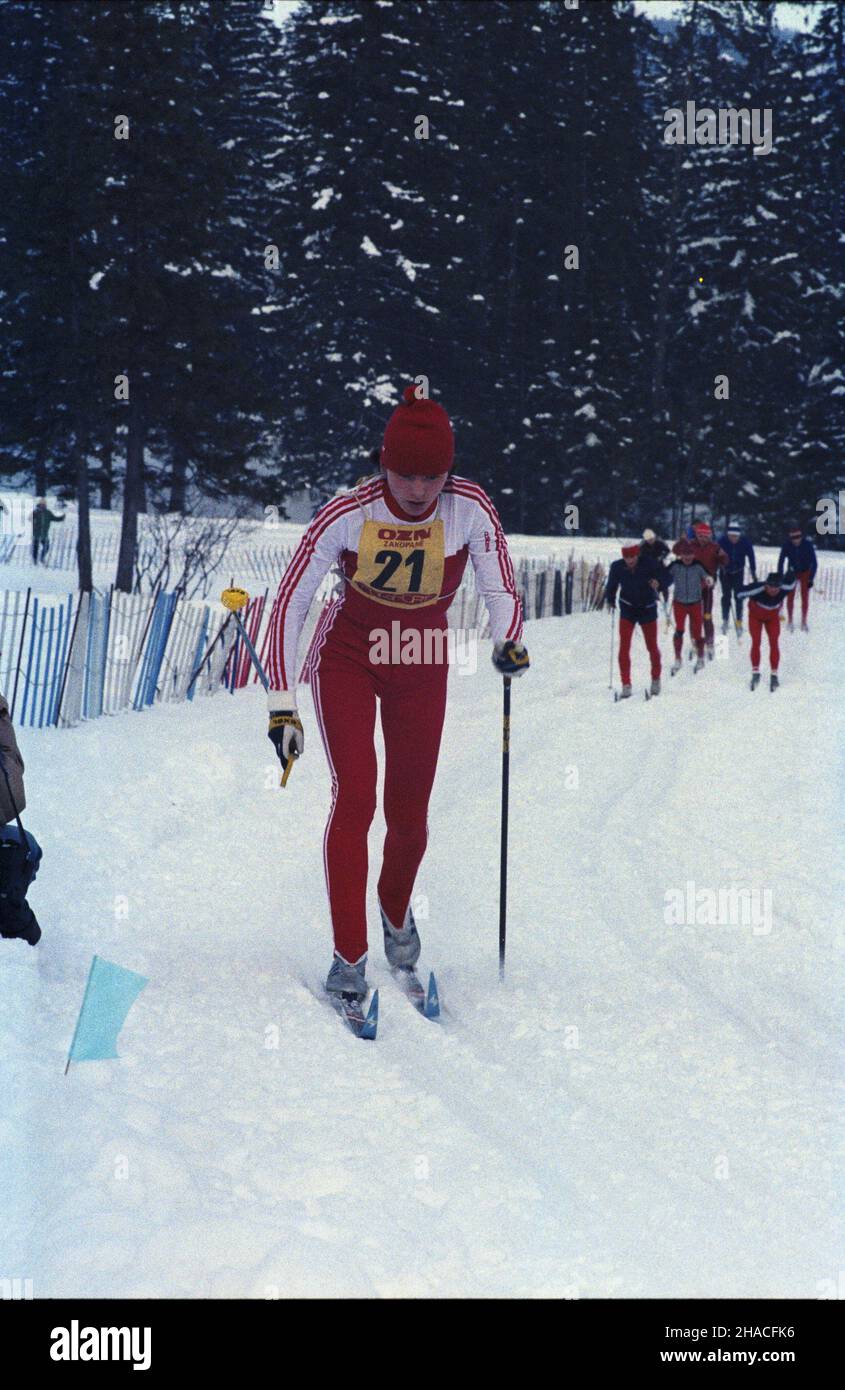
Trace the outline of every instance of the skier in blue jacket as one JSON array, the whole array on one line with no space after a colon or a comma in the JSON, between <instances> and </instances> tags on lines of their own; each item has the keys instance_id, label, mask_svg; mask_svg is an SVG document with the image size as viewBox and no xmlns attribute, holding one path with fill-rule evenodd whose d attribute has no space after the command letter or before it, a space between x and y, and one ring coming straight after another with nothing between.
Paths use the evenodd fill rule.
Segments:
<instances>
[{"instance_id":1,"label":"skier in blue jacket","mask_svg":"<svg viewBox=\"0 0 845 1390\"><path fill-rule=\"evenodd\" d=\"M731 523L724 534L718 538L718 543L728 557L728 563L721 572L722 593L721 597L722 615L722 633L727 634L730 617L732 600L736 608L736 625L737 635L741 635L743 628L743 598L738 591L743 587L746 560L750 568L753 583L757 581L756 560L753 546L737 524Z\"/></svg>"},{"instance_id":2,"label":"skier in blue jacket","mask_svg":"<svg viewBox=\"0 0 845 1390\"><path fill-rule=\"evenodd\" d=\"M802 615L801 630L805 632L809 631L807 621L809 602L809 591L812 587L817 569L817 558L815 548L811 540L805 536L801 527L796 525L791 527L779 555L777 573L781 576L786 572L793 570L800 586ZM792 632L794 628L793 615L795 592L793 589L787 596L788 631Z\"/></svg>"}]
</instances>

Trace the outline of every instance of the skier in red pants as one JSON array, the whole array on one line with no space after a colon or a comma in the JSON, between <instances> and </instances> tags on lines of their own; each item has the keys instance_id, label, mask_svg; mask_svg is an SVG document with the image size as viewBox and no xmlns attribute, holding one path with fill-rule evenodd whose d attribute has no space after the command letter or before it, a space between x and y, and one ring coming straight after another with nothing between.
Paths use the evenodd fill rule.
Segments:
<instances>
[{"instance_id":1,"label":"skier in red pants","mask_svg":"<svg viewBox=\"0 0 845 1390\"><path fill-rule=\"evenodd\" d=\"M334 939L334 956L325 987L331 995L354 1003L366 997L368 832L375 811L377 768L373 734L378 700L385 748L384 812L387 826L378 890L386 956L392 969L412 970L420 954L420 940L409 902L428 836L427 810L436 768L445 709L448 667L446 614L470 558L489 613L494 667L504 676L520 676L530 665L522 637L522 613L504 533L494 506L480 486L451 472L455 444L447 411L409 386L387 423L381 454L381 471L321 508L309 525L282 578L271 616L268 670L269 735L282 761L302 753L305 741L296 706L296 652L303 624L316 588L334 565L338 584L317 625L305 664L332 779L332 803L324 838L324 864Z\"/></svg>"},{"instance_id":2,"label":"skier in red pants","mask_svg":"<svg viewBox=\"0 0 845 1390\"><path fill-rule=\"evenodd\" d=\"M696 673L703 668L705 645L703 631L703 594L712 581L701 562L697 560L695 547L688 540L681 540L673 548L678 557L668 568L668 582L674 586L673 613L675 619L674 646L675 659L670 672L674 676L682 667L683 640L687 619L689 619L690 632L697 656L695 667Z\"/></svg>"},{"instance_id":3,"label":"skier in red pants","mask_svg":"<svg viewBox=\"0 0 845 1390\"><path fill-rule=\"evenodd\" d=\"M765 629L769 643L771 673L770 678L770 690L774 691L779 686L779 640L781 617L781 608L784 598L795 590L796 582L795 576L788 573L785 579L772 571L763 582L752 583L737 590L737 597L749 597L749 629L751 640L751 652L752 676L750 689L755 691L760 681L761 632Z\"/></svg>"},{"instance_id":4,"label":"skier in red pants","mask_svg":"<svg viewBox=\"0 0 845 1390\"><path fill-rule=\"evenodd\" d=\"M702 593L703 623L705 643L708 659L713 659L715 655L715 633L712 615L715 581L718 571L728 565L728 556L713 538L712 529L708 523L701 521L693 524L694 538L692 542L694 556L704 569L711 582L704 586ZM679 553L680 542L674 546L674 553Z\"/></svg>"},{"instance_id":5,"label":"skier in red pants","mask_svg":"<svg viewBox=\"0 0 845 1390\"><path fill-rule=\"evenodd\" d=\"M622 683L621 699L630 698L632 693L630 648L634 629L639 623L649 653L651 666L651 695L659 695L661 687L661 658L657 638L657 593L667 593L663 567L642 551L637 544L622 547L622 558L611 563L603 603L610 609L615 608L617 591L620 599L619 633L620 637L618 661Z\"/></svg>"},{"instance_id":6,"label":"skier in red pants","mask_svg":"<svg viewBox=\"0 0 845 1390\"><path fill-rule=\"evenodd\" d=\"M794 526L789 529L788 537L781 549L778 562L778 574L782 575L787 570L793 571L796 577L796 584L800 586L801 602L801 631L808 632L808 622L809 592L813 585L818 563L815 548L809 537L805 536L800 526ZM787 601L788 631L793 632L793 616L795 592L790 592Z\"/></svg>"}]
</instances>

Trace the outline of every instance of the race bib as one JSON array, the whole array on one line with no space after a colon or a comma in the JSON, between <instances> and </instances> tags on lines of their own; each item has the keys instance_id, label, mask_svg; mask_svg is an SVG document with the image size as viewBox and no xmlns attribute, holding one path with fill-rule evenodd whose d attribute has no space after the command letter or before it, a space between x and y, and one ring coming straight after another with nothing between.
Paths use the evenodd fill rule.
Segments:
<instances>
[{"instance_id":1,"label":"race bib","mask_svg":"<svg viewBox=\"0 0 845 1390\"><path fill-rule=\"evenodd\" d=\"M358 545L356 570L350 582L357 591L366 597L387 606L410 608L429 606L439 600L443 584L445 553L444 522L437 518L420 526L398 522L394 523L366 520L363 524Z\"/></svg>"}]
</instances>

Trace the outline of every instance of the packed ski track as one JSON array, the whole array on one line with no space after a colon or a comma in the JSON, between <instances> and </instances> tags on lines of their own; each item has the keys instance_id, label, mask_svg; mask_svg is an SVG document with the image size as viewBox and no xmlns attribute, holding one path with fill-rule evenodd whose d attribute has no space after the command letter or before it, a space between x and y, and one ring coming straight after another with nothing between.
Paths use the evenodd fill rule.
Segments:
<instances>
[{"instance_id":1,"label":"packed ski track","mask_svg":"<svg viewBox=\"0 0 845 1390\"><path fill-rule=\"evenodd\" d=\"M665 691L646 703L647 663L639 632L633 644L634 699L614 705L609 687L610 616L605 611L527 624L532 670L513 685L507 978L500 984L497 964L501 690L483 641L476 674L451 673L449 706L414 906L424 945L420 973L435 968L444 1016L435 1024L416 1013L386 969L372 891L369 981L381 991L378 1041L357 1041L319 994L331 956L321 854L330 783L308 689L302 695L307 751L281 791L258 690L101 719L71 730L20 731L30 805L26 821L46 850L30 900L45 930L40 946L2 942L0 1039L0 1168L4 1272L32 1279L34 1296L746 1296L813 1297L844 1268L841 1002L845 888L842 851L845 648L841 609L814 601L809 635L783 633L782 689L749 691L748 641L730 636L721 658L668 680L671 647L660 619ZM119 1060L63 1066L93 953L150 978L121 1033ZM734 885L772 895L765 925L666 924L666 892ZM377 875L384 825L379 811L370 837L372 883Z\"/></svg>"}]
</instances>

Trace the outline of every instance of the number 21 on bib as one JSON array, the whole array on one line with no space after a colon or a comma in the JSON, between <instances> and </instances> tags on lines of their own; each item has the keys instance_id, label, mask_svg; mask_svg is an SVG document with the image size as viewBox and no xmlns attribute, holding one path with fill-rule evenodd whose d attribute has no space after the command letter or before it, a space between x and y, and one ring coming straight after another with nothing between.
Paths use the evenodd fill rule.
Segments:
<instances>
[{"instance_id":1,"label":"number 21 on bib","mask_svg":"<svg viewBox=\"0 0 845 1390\"><path fill-rule=\"evenodd\" d=\"M384 605L398 607L423 607L435 603L440 596L443 585L445 554L444 522L440 517L420 526L394 525L372 520L365 521L359 539L356 570L351 580L352 586L364 596Z\"/></svg>"}]
</instances>

